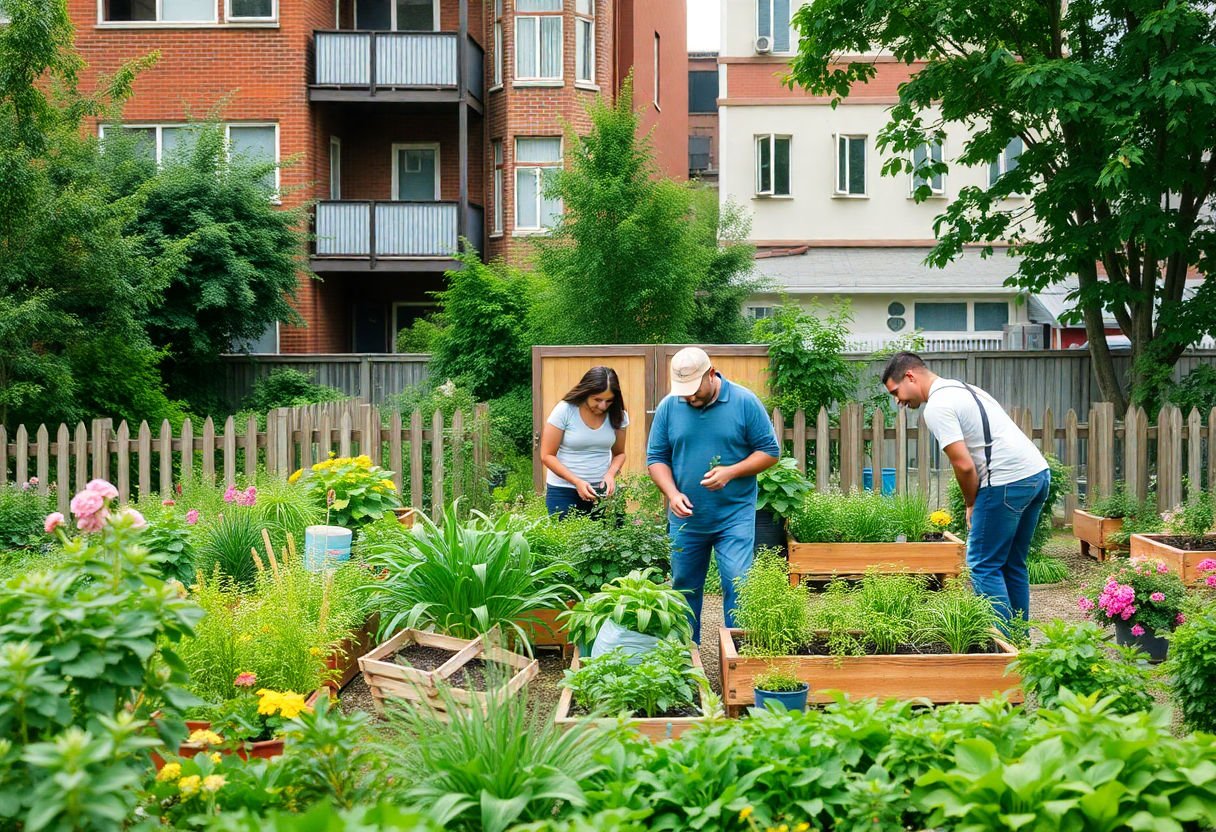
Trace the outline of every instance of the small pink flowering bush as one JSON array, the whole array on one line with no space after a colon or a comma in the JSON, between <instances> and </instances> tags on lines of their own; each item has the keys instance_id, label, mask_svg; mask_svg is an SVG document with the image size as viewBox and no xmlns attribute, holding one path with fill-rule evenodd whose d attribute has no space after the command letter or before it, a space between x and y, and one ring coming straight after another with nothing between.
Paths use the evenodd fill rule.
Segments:
<instances>
[{"instance_id":1,"label":"small pink flowering bush","mask_svg":"<svg viewBox=\"0 0 1216 832\"><path fill-rule=\"evenodd\" d=\"M1134 635L1143 635L1146 631L1164 633L1170 631L1178 622L1185 596L1185 587L1180 577L1170 572L1165 564L1151 559L1119 563L1078 599L1078 607L1086 616L1104 625L1120 621L1130 624Z\"/></svg>"}]
</instances>

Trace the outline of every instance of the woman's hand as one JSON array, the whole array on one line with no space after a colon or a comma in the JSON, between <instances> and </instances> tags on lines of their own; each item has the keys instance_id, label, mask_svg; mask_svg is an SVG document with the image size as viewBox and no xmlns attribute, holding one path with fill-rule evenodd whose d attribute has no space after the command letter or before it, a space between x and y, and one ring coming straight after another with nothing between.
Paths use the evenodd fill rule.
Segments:
<instances>
[{"instance_id":1,"label":"woman's hand","mask_svg":"<svg viewBox=\"0 0 1216 832\"><path fill-rule=\"evenodd\" d=\"M579 479L576 484L576 488L579 498L588 502L596 502L600 496L589 482Z\"/></svg>"},{"instance_id":2,"label":"woman's hand","mask_svg":"<svg viewBox=\"0 0 1216 832\"><path fill-rule=\"evenodd\" d=\"M602 496L607 497L613 496L616 490L615 477L611 472L605 474L603 481L604 490Z\"/></svg>"}]
</instances>

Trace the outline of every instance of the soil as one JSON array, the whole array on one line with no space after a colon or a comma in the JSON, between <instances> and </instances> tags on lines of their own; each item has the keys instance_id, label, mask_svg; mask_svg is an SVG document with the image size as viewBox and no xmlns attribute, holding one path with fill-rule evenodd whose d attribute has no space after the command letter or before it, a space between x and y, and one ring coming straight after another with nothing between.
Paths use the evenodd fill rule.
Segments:
<instances>
[{"instance_id":1,"label":"soil","mask_svg":"<svg viewBox=\"0 0 1216 832\"><path fill-rule=\"evenodd\" d=\"M693 706L685 706L680 708L670 709L657 714L649 719L667 719L697 717L701 715L699 710ZM588 716L590 712L579 706L572 706L570 710L570 716L575 718L579 717ZM645 718L635 713L634 718Z\"/></svg>"},{"instance_id":2,"label":"soil","mask_svg":"<svg viewBox=\"0 0 1216 832\"><path fill-rule=\"evenodd\" d=\"M941 542L945 540L945 535L941 532L926 533L922 538L922 542Z\"/></svg>"},{"instance_id":3,"label":"soil","mask_svg":"<svg viewBox=\"0 0 1216 832\"><path fill-rule=\"evenodd\" d=\"M486 691L487 667L492 667L491 674L501 673L504 680L511 678L512 669L508 666L475 658L467 662L446 679L452 686L471 690ZM435 670L452 658L454 652L439 648L414 644L406 647L394 654L393 661L397 664L423 671Z\"/></svg>"},{"instance_id":4,"label":"soil","mask_svg":"<svg viewBox=\"0 0 1216 832\"><path fill-rule=\"evenodd\" d=\"M1167 537L1163 536L1153 538L1163 544L1187 551L1216 551L1216 538L1208 537L1200 539L1172 536Z\"/></svg>"}]
</instances>

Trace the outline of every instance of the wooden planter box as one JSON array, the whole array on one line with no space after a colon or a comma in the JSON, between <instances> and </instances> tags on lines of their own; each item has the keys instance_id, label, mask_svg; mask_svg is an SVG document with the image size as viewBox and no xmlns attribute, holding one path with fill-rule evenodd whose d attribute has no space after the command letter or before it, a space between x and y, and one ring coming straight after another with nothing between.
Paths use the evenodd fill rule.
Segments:
<instances>
[{"instance_id":1,"label":"wooden planter box","mask_svg":"<svg viewBox=\"0 0 1216 832\"><path fill-rule=\"evenodd\" d=\"M826 691L839 690L855 699L873 697L884 699L926 699L935 704L958 702L975 703L999 693L1007 693L1012 702L1023 701L1019 676L1007 672L1009 663L1018 655L1017 649L999 638L995 638L1001 654L966 654L883 655L850 657L820 656L793 656L768 659L739 656L735 639L743 634L743 630L720 627L720 659L723 699L729 715L737 715L746 707L754 704L753 678L767 670L772 663L791 668L797 677L810 685L809 704L830 701Z\"/></svg>"},{"instance_id":2,"label":"wooden planter box","mask_svg":"<svg viewBox=\"0 0 1216 832\"><path fill-rule=\"evenodd\" d=\"M564 659L574 647L569 640L568 627L565 622L559 622L556 617L574 605L570 601L566 608L538 610L532 612L529 619L519 623L528 635L529 642L533 648L546 647L556 647L560 649Z\"/></svg>"},{"instance_id":3,"label":"wooden planter box","mask_svg":"<svg viewBox=\"0 0 1216 832\"><path fill-rule=\"evenodd\" d=\"M868 570L883 572L907 572L915 574L929 574L945 577L960 574L965 564L965 543L949 532L944 532L945 540L928 542L840 543L800 543L790 538L788 543L790 580L793 585L805 578L824 580L837 576L861 576Z\"/></svg>"},{"instance_id":4,"label":"wooden planter box","mask_svg":"<svg viewBox=\"0 0 1216 832\"><path fill-rule=\"evenodd\" d=\"M372 695L377 712L382 712L385 699L396 698L427 704L442 716L448 707L439 693L439 686L473 659L497 662L515 670L499 691L512 696L539 674L538 661L501 648L492 643L500 636L495 628L483 639L468 640L411 629L405 629L357 661ZM452 657L439 667L432 670L422 670L401 665L391 661L393 655L411 643L452 652ZM458 706L485 711L486 692L450 686L451 697Z\"/></svg>"},{"instance_id":5,"label":"wooden planter box","mask_svg":"<svg viewBox=\"0 0 1216 832\"><path fill-rule=\"evenodd\" d=\"M1206 575L1198 570L1198 564L1205 559L1216 559L1216 551L1197 551L1180 549L1162 542L1162 538L1170 536L1159 534L1132 534L1130 541L1130 558L1135 559L1150 559L1162 561L1187 584L1196 584L1201 582ZM1216 540L1216 533L1205 536L1209 540Z\"/></svg>"},{"instance_id":6,"label":"wooden planter box","mask_svg":"<svg viewBox=\"0 0 1216 832\"><path fill-rule=\"evenodd\" d=\"M699 695L702 716L691 717L653 718L630 718L627 723L641 735L655 742L667 740L679 736L692 727L706 722L708 707L703 689ZM587 721L583 718L570 716L570 711L573 706L571 689L563 687L555 716L555 722L563 731ZM698 648L694 646L691 650L693 668L703 669ZM575 672L580 666L580 655L576 646L570 669ZM616 719L608 718L595 721L615 725Z\"/></svg>"},{"instance_id":7,"label":"wooden planter box","mask_svg":"<svg viewBox=\"0 0 1216 832\"><path fill-rule=\"evenodd\" d=\"M369 617L361 628L339 643L327 659L327 667L336 672L325 685L335 694L360 672L358 659L371 651L375 644L376 633L379 625L379 614L375 613Z\"/></svg>"},{"instance_id":8,"label":"wooden planter box","mask_svg":"<svg viewBox=\"0 0 1216 832\"><path fill-rule=\"evenodd\" d=\"M1101 562L1107 559L1111 552L1125 550L1126 546L1117 543L1110 537L1122 529L1123 518L1108 518L1077 509L1073 513L1073 535L1079 540L1082 555L1092 557Z\"/></svg>"}]
</instances>

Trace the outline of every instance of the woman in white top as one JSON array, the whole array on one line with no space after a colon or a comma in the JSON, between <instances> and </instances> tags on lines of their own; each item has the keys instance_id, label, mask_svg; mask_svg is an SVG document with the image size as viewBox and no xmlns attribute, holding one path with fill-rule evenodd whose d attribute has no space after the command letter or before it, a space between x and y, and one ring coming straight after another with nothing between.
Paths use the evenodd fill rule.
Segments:
<instances>
[{"instance_id":1,"label":"woman in white top","mask_svg":"<svg viewBox=\"0 0 1216 832\"><path fill-rule=\"evenodd\" d=\"M609 367L597 366L587 371L578 384L553 408L543 429L541 440L541 460L546 469L546 503L549 513L564 516L571 511L590 513L600 497L610 496L616 491L615 479L625 462L625 431L630 421L625 411L617 373Z\"/></svg>"}]
</instances>

